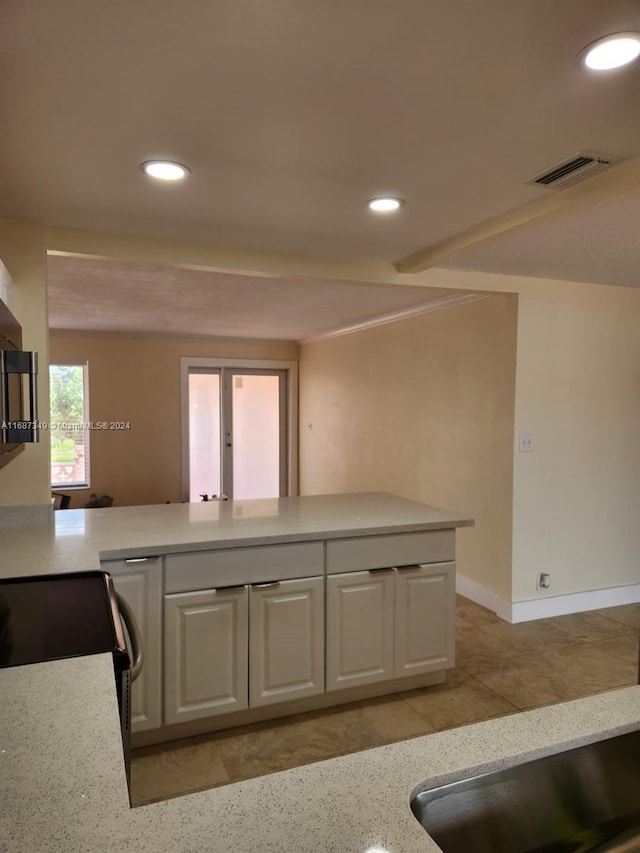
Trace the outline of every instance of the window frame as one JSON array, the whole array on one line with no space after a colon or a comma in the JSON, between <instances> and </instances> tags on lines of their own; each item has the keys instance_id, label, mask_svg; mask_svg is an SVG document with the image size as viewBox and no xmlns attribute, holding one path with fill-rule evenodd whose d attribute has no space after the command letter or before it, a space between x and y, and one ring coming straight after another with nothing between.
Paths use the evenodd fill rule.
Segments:
<instances>
[{"instance_id":1,"label":"window frame","mask_svg":"<svg viewBox=\"0 0 640 853\"><path fill-rule=\"evenodd\" d=\"M51 383L51 368L58 367L83 367L83 422L85 429L77 432L82 432L85 451L84 455L85 469L85 479L82 483L78 482L68 483L54 483L52 475L51 444L52 433L51 426L51 419L49 422L50 480L51 489L68 491L83 490L89 489L91 480L90 457L90 434L91 430L86 427L90 422L89 405L89 365L88 360L56 360L49 363L49 379ZM51 399L50 401L50 417L51 415Z\"/></svg>"}]
</instances>

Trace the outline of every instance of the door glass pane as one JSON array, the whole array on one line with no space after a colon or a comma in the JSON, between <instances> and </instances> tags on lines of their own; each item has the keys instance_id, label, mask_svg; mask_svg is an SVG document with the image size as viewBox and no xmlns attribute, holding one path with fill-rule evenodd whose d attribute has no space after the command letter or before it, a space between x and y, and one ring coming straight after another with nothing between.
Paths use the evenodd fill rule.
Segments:
<instances>
[{"instance_id":1,"label":"door glass pane","mask_svg":"<svg viewBox=\"0 0 640 853\"><path fill-rule=\"evenodd\" d=\"M190 502L199 501L202 494L219 495L221 491L220 440L220 377L218 373L189 373L189 428Z\"/></svg>"},{"instance_id":2,"label":"door glass pane","mask_svg":"<svg viewBox=\"0 0 640 853\"><path fill-rule=\"evenodd\" d=\"M233 374L232 379L233 434L233 498L238 499L273 497L280 497L280 383L278 375Z\"/></svg>"}]
</instances>

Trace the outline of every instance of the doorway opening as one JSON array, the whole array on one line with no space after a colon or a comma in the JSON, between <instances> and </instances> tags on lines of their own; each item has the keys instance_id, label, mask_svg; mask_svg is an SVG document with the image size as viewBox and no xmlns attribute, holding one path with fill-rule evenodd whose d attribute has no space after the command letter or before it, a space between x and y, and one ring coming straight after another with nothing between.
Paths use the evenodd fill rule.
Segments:
<instances>
[{"instance_id":1,"label":"doorway opening","mask_svg":"<svg viewBox=\"0 0 640 853\"><path fill-rule=\"evenodd\" d=\"M181 358L183 499L192 502L221 495L231 499L271 498L297 494L297 364L293 362L250 360L229 360L198 358Z\"/></svg>"}]
</instances>

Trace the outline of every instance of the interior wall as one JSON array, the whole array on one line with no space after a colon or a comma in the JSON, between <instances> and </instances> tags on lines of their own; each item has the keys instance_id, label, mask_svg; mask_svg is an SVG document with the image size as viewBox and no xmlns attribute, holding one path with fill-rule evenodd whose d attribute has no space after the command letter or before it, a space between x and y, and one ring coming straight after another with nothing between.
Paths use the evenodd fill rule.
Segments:
<instances>
[{"instance_id":1,"label":"interior wall","mask_svg":"<svg viewBox=\"0 0 640 853\"><path fill-rule=\"evenodd\" d=\"M640 325L640 289L605 286L448 269L431 269L415 275L400 275L390 264L338 263L280 253L259 253L200 244L45 228L36 223L0 219L0 253L16 282L16 311L25 331L25 345L39 350L41 364L40 413L48 412L46 315L47 311L44 248L150 262L192 265L269 275L286 274L339 280L519 293L519 336L516 378L516 432L534 432L537 450L532 454L519 454L514 444L514 490L513 599L524 600L640 582L640 527L635 522L640 486L638 427L638 329ZM50 498L48 442L41 442L0 471L0 505L46 502ZM551 590L536 591L533 584L537 570L552 572Z\"/></svg>"},{"instance_id":2,"label":"interior wall","mask_svg":"<svg viewBox=\"0 0 640 853\"><path fill-rule=\"evenodd\" d=\"M478 526L458 531L457 565L461 573L510 601L511 592L511 542L513 455L512 451L515 393L517 296L502 294L348 335L303 345L300 354L300 462L301 494L383 490L473 516Z\"/></svg>"},{"instance_id":3,"label":"interior wall","mask_svg":"<svg viewBox=\"0 0 640 853\"><path fill-rule=\"evenodd\" d=\"M416 276L416 282L426 286L517 291L519 296L514 455L513 564L512 601L518 602L589 591L640 584L640 526L637 521L640 498L640 288L435 269ZM516 439L521 432L534 435L534 453L519 453ZM549 590L536 590L536 575L543 571L552 575Z\"/></svg>"},{"instance_id":4,"label":"interior wall","mask_svg":"<svg viewBox=\"0 0 640 853\"><path fill-rule=\"evenodd\" d=\"M90 489L70 490L72 507L83 507L92 492L114 496L114 505L140 505L182 501L180 366L181 356L222 358L298 360L298 347L294 344L145 337L121 334L78 333L52 330L50 337L51 362L87 361L89 378L89 415L91 421L124 421L130 423L130 430L94 432L90 433Z\"/></svg>"},{"instance_id":5,"label":"interior wall","mask_svg":"<svg viewBox=\"0 0 640 853\"><path fill-rule=\"evenodd\" d=\"M0 219L0 255L13 281L13 313L22 326L23 340L23 349L38 352L39 360L38 393L39 420L47 420L49 407L48 358L48 329L46 283L46 259L43 228L40 224L21 220ZM26 447L18 456L0 470L0 506L49 505L52 498L49 483L49 445L46 440Z\"/></svg>"},{"instance_id":6,"label":"interior wall","mask_svg":"<svg viewBox=\"0 0 640 853\"><path fill-rule=\"evenodd\" d=\"M515 433L532 433L535 441L534 453L515 453L513 601L640 583L640 345L640 289L540 281L520 294L520 305ZM541 570L551 575L550 591L536 590L536 576Z\"/></svg>"}]
</instances>

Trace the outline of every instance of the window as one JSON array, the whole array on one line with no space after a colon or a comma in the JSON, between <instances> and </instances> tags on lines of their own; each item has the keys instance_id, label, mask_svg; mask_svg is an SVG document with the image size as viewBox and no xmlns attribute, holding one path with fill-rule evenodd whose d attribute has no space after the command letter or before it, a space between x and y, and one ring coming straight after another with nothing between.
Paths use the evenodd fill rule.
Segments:
<instances>
[{"instance_id":1,"label":"window","mask_svg":"<svg viewBox=\"0 0 640 853\"><path fill-rule=\"evenodd\" d=\"M87 368L86 364L60 364L50 365L50 417L49 426L51 446L51 483L53 487L87 487L89 483L88 397L87 388Z\"/></svg>"}]
</instances>

